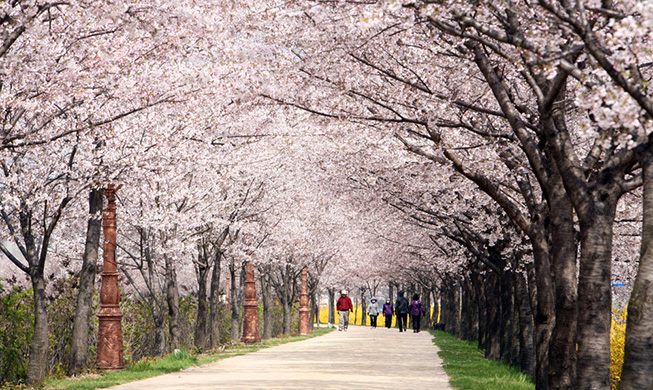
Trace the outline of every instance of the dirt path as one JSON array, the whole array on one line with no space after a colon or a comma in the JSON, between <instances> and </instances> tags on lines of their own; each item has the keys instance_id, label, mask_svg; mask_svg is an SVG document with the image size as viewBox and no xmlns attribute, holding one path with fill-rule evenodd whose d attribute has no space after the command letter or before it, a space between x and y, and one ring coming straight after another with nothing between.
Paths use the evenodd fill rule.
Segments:
<instances>
[{"instance_id":1,"label":"dirt path","mask_svg":"<svg viewBox=\"0 0 653 390\"><path fill-rule=\"evenodd\" d=\"M414 333L410 330L401 334L395 329L350 326L347 332L334 331L324 336L303 341L290 343L227 359L200 367L190 368L183 371L112 387L113 390L170 389L360 389L391 389L400 388L411 389L450 390L448 379L441 366L441 360L437 355L438 348L432 343L429 332Z\"/></svg>"}]
</instances>

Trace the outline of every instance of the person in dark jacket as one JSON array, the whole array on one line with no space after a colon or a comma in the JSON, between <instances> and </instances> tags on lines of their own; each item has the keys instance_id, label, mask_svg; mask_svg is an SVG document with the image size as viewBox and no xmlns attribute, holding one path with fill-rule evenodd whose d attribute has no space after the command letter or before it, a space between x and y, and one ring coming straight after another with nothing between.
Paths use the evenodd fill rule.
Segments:
<instances>
[{"instance_id":1,"label":"person in dark jacket","mask_svg":"<svg viewBox=\"0 0 653 390\"><path fill-rule=\"evenodd\" d=\"M400 332L407 330L407 320L409 309L409 304L408 300L404 296L404 290L399 290L398 293L398 297L395 303L395 313L397 317L397 323L399 327Z\"/></svg>"},{"instance_id":2,"label":"person in dark jacket","mask_svg":"<svg viewBox=\"0 0 653 390\"><path fill-rule=\"evenodd\" d=\"M383 306L383 311L385 318L385 324L386 328L391 328L392 318L392 317L394 313L394 307L391 301L391 298L388 297L386 301Z\"/></svg>"},{"instance_id":3,"label":"person in dark jacket","mask_svg":"<svg viewBox=\"0 0 653 390\"><path fill-rule=\"evenodd\" d=\"M426 311L424 306L419 299L419 294L414 294L412 298L412 302L410 303L409 310L414 334L420 332L421 317Z\"/></svg>"}]
</instances>

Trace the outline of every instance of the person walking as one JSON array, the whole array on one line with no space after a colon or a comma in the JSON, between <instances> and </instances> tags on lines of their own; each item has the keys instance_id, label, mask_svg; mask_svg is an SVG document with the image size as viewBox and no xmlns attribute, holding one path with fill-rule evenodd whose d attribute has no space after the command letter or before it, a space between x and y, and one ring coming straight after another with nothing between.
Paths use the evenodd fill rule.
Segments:
<instances>
[{"instance_id":1,"label":"person walking","mask_svg":"<svg viewBox=\"0 0 653 390\"><path fill-rule=\"evenodd\" d=\"M411 317L412 327L414 333L420 333L421 317L426 311L426 309L419 299L419 295L415 293L412 297L412 302L410 303L409 310Z\"/></svg>"},{"instance_id":2,"label":"person walking","mask_svg":"<svg viewBox=\"0 0 653 390\"><path fill-rule=\"evenodd\" d=\"M338 331L347 331L349 320L349 313L353 311L353 305L351 299L347 295L347 291L342 289L341 293L341 297L338 299L336 307L338 311L339 315L339 326Z\"/></svg>"},{"instance_id":3,"label":"person walking","mask_svg":"<svg viewBox=\"0 0 653 390\"><path fill-rule=\"evenodd\" d=\"M398 293L398 297L395 303L395 313L397 317L397 323L399 327L400 332L407 330L407 320L409 309L409 304L408 300L404 296L404 290L399 290Z\"/></svg>"},{"instance_id":4,"label":"person walking","mask_svg":"<svg viewBox=\"0 0 653 390\"><path fill-rule=\"evenodd\" d=\"M394 307L391 301L391 298L388 297L385 302L383 306L383 311L385 318L385 327L387 328L391 328L392 318L392 317L394 313Z\"/></svg>"},{"instance_id":5,"label":"person walking","mask_svg":"<svg viewBox=\"0 0 653 390\"><path fill-rule=\"evenodd\" d=\"M376 328L377 326L377 318L380 312L380 309L377 303L377 299L375 297L371 297L371 302L368 306L367 311L370 317L370 324L372 328Z\"/></svg>"}]
</instances>

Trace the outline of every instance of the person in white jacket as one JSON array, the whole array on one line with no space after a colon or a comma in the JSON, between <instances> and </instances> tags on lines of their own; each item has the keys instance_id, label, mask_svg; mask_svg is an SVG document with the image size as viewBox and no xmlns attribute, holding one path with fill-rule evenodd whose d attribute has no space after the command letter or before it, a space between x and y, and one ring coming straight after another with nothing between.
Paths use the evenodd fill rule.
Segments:
<instances>
[{"instance_id":1,"label":"person in white jacket","mask_svg":"<svg viewBox=\"0 0 653 390\"><path fill-rule=\"evenodd\" d=\"M377 299L374 297L371 298L371 303L367 306L367 311L370 317L370 323L373 329L377 327L377 318L380 313L380 309L377 303Z\"/></svg>"}]
</instances>

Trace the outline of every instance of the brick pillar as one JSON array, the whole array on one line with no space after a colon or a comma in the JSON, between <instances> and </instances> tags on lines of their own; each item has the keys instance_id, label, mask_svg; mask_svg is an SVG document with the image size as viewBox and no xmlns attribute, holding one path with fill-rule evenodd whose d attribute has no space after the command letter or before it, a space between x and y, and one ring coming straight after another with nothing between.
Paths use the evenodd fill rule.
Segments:
<instances>
[{"instance_id":1,"label":"brick pillar","mask_svg":"<svg viewBox=\"0 0 653 390\"><path fill-rule=\"evenodd\" d=\"M103 220L102 224L104 236L103 251L103 271L101 275L100 303L98 339L97 344L97 367L106 371L116 371L124 368L123 345L121 322L122 314L119 306L120 298L120 293L118 282L117 264L115 255L116 241L116 212L115 193L120 188L116 188L110 183L103 193L107 200L107 206L103 213Z\"/></svg>"},{"instance_id":2,"label":"brick pillar","mask_svg":"<svg viewBox=\"0 0 653 390\"><path fill-rule=\"evenodd\" d=\"M246 266L245 297L243 320L243 334L240 340L245 343L251 343L260 342L261 340L258 333L258 307L254 274L254 265L249 261Z\"/></svg>"},{"instance_id":3,"label":"brick pillar","mask_svg":"<svg viewBox=\"0 0 653 390\"><path fill-rule=\"evenodd\" d=\"M307 268L306 266L302 269L301 276L301 292L300 297L299 320L299 335L310 335L310 314L308 294L307 283Z\"/></svg>"}]
</instances>

